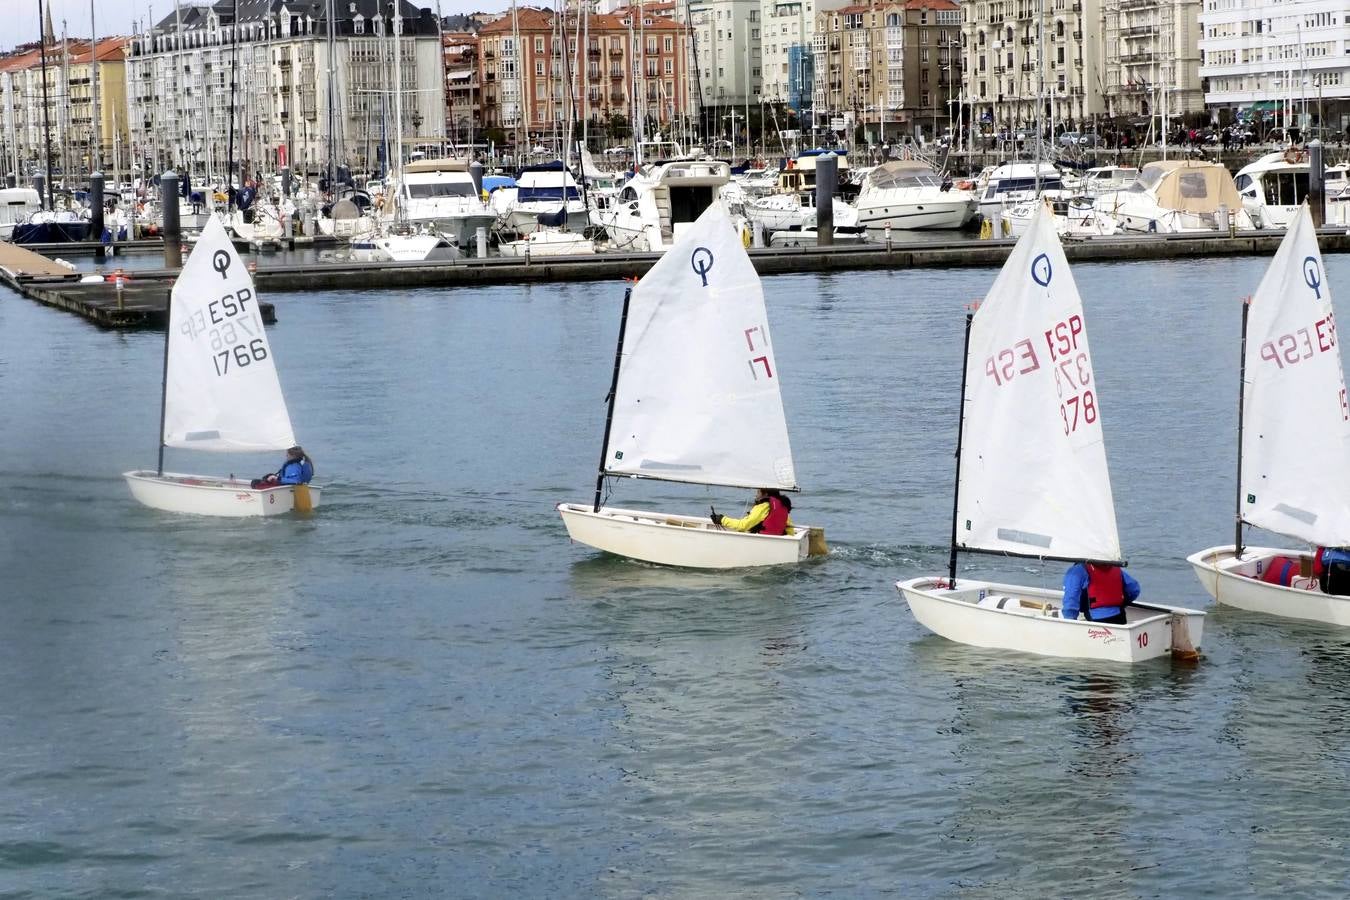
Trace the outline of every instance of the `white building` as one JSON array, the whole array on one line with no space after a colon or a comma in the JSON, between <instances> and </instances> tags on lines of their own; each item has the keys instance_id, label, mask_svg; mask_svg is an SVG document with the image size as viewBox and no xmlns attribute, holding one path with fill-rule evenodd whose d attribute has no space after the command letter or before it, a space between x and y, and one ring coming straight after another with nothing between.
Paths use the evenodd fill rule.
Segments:
<instances>
[{"instance_id":1,"label":"white building","mask_svg":"<svg viewBox=\"0 0 1350 900\"><path fill-rule=\"evenodd\" d=\"M1103 11L1105 44L1104 85L1108 114L1124 116L1150 116L1166 114L1169 120L1204 110L1199 68L1200 10L1203 0L1106 0Z\"/></svg>"},{"instance_id":2,"label":"white building","mask_svg":"<svg viewBox=\"0 0 1350 900\"><path fill-rule=\"evenodd\" d=\"M1255 0L1206 0L1200 19L1202 27L1200 76L1206 81L1205 103L1213 109L1260 115L1263 125L1305 126L1319 124L1339 131L1350 125L1350 9L1345 0L1287 0L1277 3Z\"/></svg>"},{"instance_id":3,"label":"white building","mask_svg":"<svg viewBox=\"0 0 1350 900\"><path fill-rule=\"evenodd\" d=\"M689 13L694 37L693 64L701 108L711 111L715 106L720 110L709 114L720 117L732 116L731 110L720 108L759 104L762 94L760 0L689 0ZM719 134L728 132L734 120L737 131L744 128L742 113L714 125Z\"/></svg>"},{"instance_id":4,"label":"white building","mask_svg":"<svg viewBox=\"0 0 1350 900\"><path fill-rule=\"evenodd\" d=\"M216 0L212 3L182 7L130 42L127 63L127 100L134 156L155 171L171 166L189 168L198 176L224 177L231 143L231 71L236 72L233 102L233 159L247 162L251 171L272 171L283 165L316 172L327 159L330 130L338 163L373 172L383 157L385 143L394 144L393 27L388 4L377 0L330 0L336 13L330 52L327 16L329 0L238 0L239 23L231 22L236 0ZM421 143L441 143L445 133L444 69L438 23L430 12L400 0L403 137L406 151Z\"/></svg>"}]
</instances>

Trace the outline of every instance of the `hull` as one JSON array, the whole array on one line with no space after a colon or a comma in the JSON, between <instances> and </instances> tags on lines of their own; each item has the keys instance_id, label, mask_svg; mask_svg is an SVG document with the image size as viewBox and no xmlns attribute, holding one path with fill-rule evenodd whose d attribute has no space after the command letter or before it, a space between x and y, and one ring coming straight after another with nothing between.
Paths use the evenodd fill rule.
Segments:
<instances>
[{"instance_id":1,"label":"hull","mask_svg":"<svg viewBox=\"0 0 1350 900\"><path fill-rule=\"evenodd\" d=\"M482 213L474 213L426 219L410 218L410 222L415 225L426 225L441 234L447 239L462 247L474 247L478 228L483 228L489 235L493 232L498 216L488 211Z\"/></svg>"},{"instance_id":2,"label":"hull","mask_svg":"<svg viewBox=\"0 0 1350 900\"><path fill-rule=\"evenodd\" d=\"M708 519L655 512L604 507L596 514L588 504L563 504L557 507L572 540L612 554L663 565L705 569L727 569L792 564L808 557L809 528L797 526L795 535L773 536L732 532L713 526Z\"/></svg>"},{"instance_id":3,"label":"hull","mask_svg":"<svg viewBox=\"0 0 1350 900\"><path fill-rule=\"evenodd\" d=\"M976 201L972 199L957 201L928 201L912 203L894 203L886 202L864 206L861 200L858 205L859 223L871 228L883 228L887 226L901 230L960 229L975 215Z\"/></svg>"},{"instance_id":4,"label":"hull","mask_svg":"<svg viewBox=\"0 0 1350 900\"><path fill-rule=\"evenodd\" d=\"M1128 624L1120 625L1061 619L1057 614L1061 592L1013 585L965 580L953 591L942 578L916 578L896 585L917 621L931 632L957 643L1044 656L1135 663L1172 655L1191 659L1200 648L1203 635L1203 611L1152 604L1133 604L1127 608ZM992 605L1003 600L1003 608Z\"/></svg>"},{"instance_id":5,"label":"hull","mask_svg":"<svg viewBox=\"0 0 1350 900\"><path fill-rule=\"evenodd\" d=\"M1278 555L1296 557L1308 555L1302 551L1261 547L1246 547L1241 557L1235 557L1233 545L1223 545L1197 552L1187 558L1204 588L1218 603L1252 612L1350 627L1350 597L1323 594L1312 580L1299 580L1305 587L1288 587L1264 582L1258 579L1270 557Z\"/></svg>"},{"instance_id":6,"label":"hull","mask_svg":"<svg viewBox=\"0 0 1350 900\"><path fill-rule=\"evenodd\" d=\"M535 232L532 236L515 241L499 244L499 254L504 257L535 258L592 255L596 252L594 242L579 234L563 233Z\"/></svg>"},{"instance_id":7,"label":"hull","mask_svg":"<svg viewBox=\"0 0 1350 900\"><path fill-rule=\"evenodd\" d=\"M295 507L295 485L285 485L264 489L252 489L248 481L165 472L162 476L152 471L132 471L124 474L133 497L143 505L168 512L220 517L276 516L292 512ZM309 487L312 508L319 508L321 489L312 483Z\"/></svg>"}]
</instances>

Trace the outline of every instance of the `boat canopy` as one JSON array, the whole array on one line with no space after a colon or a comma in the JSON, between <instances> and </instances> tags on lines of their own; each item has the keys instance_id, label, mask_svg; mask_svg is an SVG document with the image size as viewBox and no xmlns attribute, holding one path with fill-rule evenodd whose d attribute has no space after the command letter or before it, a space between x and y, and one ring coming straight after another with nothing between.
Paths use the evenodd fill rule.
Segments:
<instances>
[{"instance_id":1,"label":"boat canopy","mask_svg":"<svg viewBox=\"0 0 1350 900\"><path fill-rule=\"evenodd\" d=\"M452 171L457 172L467 172L469 163L465 159L459 158L440 158L436 159L424 159L407 163L402 168L403 174L442 172Z\"/></svg>"},{"instance_id":2,"label":"boat canopy","mask_svg":"<svg viewBox=\"0 0 1350 900\"><path fill-rule=\"evenodd\" d=\"M1160 206L1170 209L1200 214L1215 213L1221 205L1233 210L1242 209L1242 201L1226 168L1219 164L1195 161L1160 161L1146 164L1130 191L1151 191L1156 194Z\"/></svg>"},{"instance_id":3,"label":"boat canopy","mask_svg":"<svg viewBox=\"0 0 1350 900\"><path fill-rule=\"evenodd\" d=\"M879 190L917 187L940 186L941 182L929 165L916 161L893 161L878 166L867 175L866 183L870 188Z\"/></svg>"}]
</instances>

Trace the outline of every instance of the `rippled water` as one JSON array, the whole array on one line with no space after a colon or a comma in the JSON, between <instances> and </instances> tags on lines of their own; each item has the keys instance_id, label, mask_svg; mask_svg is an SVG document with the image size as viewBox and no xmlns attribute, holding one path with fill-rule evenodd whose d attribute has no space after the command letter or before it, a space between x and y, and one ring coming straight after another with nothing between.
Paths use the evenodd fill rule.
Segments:
<instances>
[{"instance_id":1,"label":"rippled water","mask_svg":"<svg viewBox=\"0 0 1350 900\"><path fill-rule=\"evenodd\" d=\"M826 526L834 554L792 570L736 574L672 571L600 556L568 542L552 504L590 496L622 284L274 295L280 321L271 334L298 433L329 487L313 520L202 521L155 513L133 504L118 473L154 462L161 335L109 333L7 293L0 296L0 896L857 897L1344 896L1350 889L1344 857L1350 783L1350 632L1212 608L1201 664L1125 667L1002 656L948 643L919 629L891 583L945 565L963 304L987 289L992 269L772 277L765 282L800 480L799 520ZM1199 606L1209 603L1181 557L1230 537L1239 296L1253 291L1265 259L1075 266L1086 303L1123 542L1148 597ZM743 500L734 492L624 482L614 499L693 511ZM970 558L962 569L1057 585L1061 569ZM258 474L274 466L269 457L193 460L170 451L169 464ZM1350 296L1350 259L1330 257L1327 270L1343 302Z\"/></svg>"}]
</instances>

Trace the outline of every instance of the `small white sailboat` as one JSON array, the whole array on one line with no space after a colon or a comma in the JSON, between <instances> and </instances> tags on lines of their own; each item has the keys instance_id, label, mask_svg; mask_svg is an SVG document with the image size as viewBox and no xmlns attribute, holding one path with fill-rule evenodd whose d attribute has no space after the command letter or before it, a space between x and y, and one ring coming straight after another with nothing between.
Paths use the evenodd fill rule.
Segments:
<instances>
[{"instance_id":1,"label":"small white sailboat","mask_svg":"<svg viewBox=\"0 0 1350 900\"><path fill-rule=\"evenodd\" d=\"M601 496L606 475L742 488L798 489L779 387L780 371L771 345L761 284L738 234L720 204L714 202L625 296L594 504L558 504L571 539L614 554L660 564L697 568L735 568L796 563L813 552L811 528L796 526L794 534L766 535L728 531L707 518L601 506ZM814 549L824 553L822 532Z\"/></svg>"},{"instance_id":2,"label":"small white sailboat","mask_svg":"<svg viewBox=\"0 0 1350 900\"><path fill-rule=\"evenodd\" d=\"M1058 657L1137 662L1171 653L1193 654L1201 642L1204 612L1139 602L1126 606L1127 624L1065 619L1058 614L1061 592L1018 585L956 578L958 550L1046 560L1123 564L1082 304L1048 208L1041 205L977 312L968 314L949 571L946 577L927 576L896 583L919 624L957 643Z\"/></svg>"},{"instance_id":3,"label":"small white sailboat","mask_svg":"<svg viewBox=\"0 0 1350 900\"><path fill-rule=\"evenodd\" d=\"M250 275L233 247L223 224L212 216L171 290L166 336L158 469L124 472L133 497L145 505L165 511L214 516L268 516L318 507L321 489L315 485L278 485L255 490L247 480L164 472L164 447L221 452L283 451L296 443Z\"/></svg>"},{"instance_id":4,"label":"small white sailboat","mask_svg":"<svg viewBox=\"0 0 1350 900\"><path fill-rule=\"evenodd\" d=\"M1337 339L1331 295L1309 207L1302 205L1257 290L1243 310L1243 350L1240 396L1236 543L1208 548L1187 557L1204 587L1219 603L1256 612L1350 627L1350 597L1328 594L1311 574L1313 560L1306 550L1242 546L1244 523L1324 547L1350 547L1350 498L1340 478L1350 469L1350 414ZM1278 561L1289 575L1270 571Z\"/></svg>"}]
</instances>

